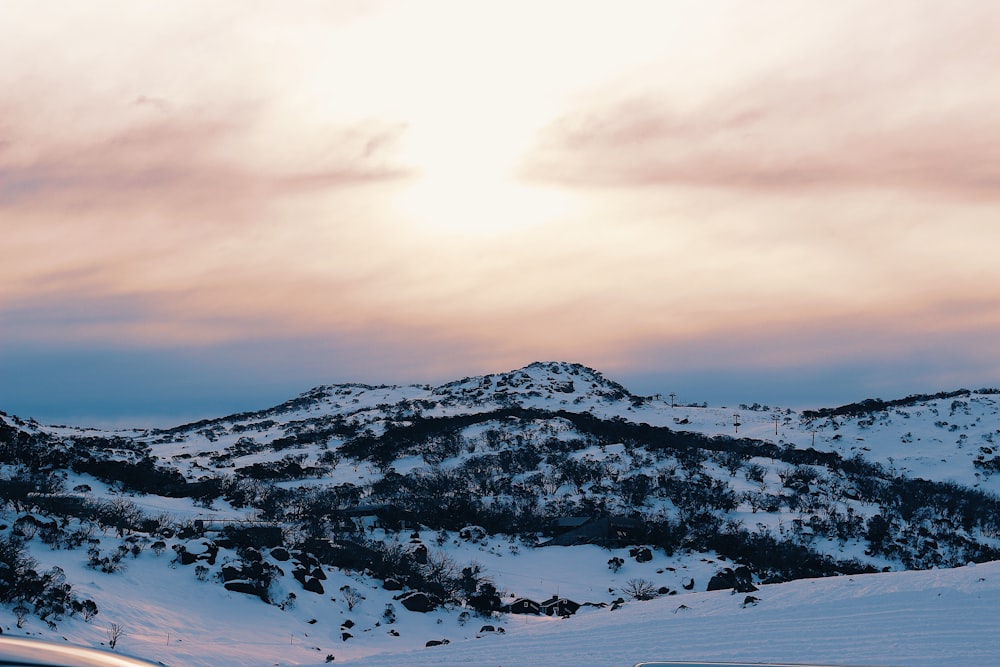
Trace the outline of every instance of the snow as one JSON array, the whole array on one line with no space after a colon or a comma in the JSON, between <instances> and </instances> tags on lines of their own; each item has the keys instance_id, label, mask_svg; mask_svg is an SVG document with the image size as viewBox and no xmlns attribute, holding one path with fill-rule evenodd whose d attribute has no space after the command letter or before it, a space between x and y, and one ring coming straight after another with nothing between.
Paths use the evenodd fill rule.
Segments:
<instances>
[{"instance_id":1,"label":"snow","mask_svg":"<svg viewBox=\"0 0 1000 667\"><path fill-rule=\"evenodd\" d=\"M510 625L505 636L494 636L392 655L392 663L412 666L493 665L630 665L643 660L723 660L728 661L927 666L936 665L995 665L1000 658L1000 642L995 635L1000 613L995 597L1000 583L1000 564L992 564L946 571L892 573L823 580L807 580L763 587L754 596L761 599L756 605L743 607L744 596L721 592L691 594L626 605L621 610L588 614L578 618ZM385 655L357 661L358 666L386 664Z\"/></svg>"},{"instance_id":2,"label":"snow","mask_svg":"<svg viewBox=\"0 0 1000 667\"><path fill-rule=\"evenodd\" d=\"M321 665L332 654L337 664L434 666L461 665L631 665L642 660L726 660L730 661L923 666L944 665L1000 665L1000 604L1000 562L943 570L896 572L800 581L759 587L756 604L745 604L746 596L725 591L686 593L641 602L631 601L613 612L606 608L585 609L570 619L513 615L486 620L473 617L462 627L457 609L421 614L405 612L397 602L397 621L370 630L381 635L366 643L341 640L341 624L351 617L362 634L365 614L379 616L389 595L343 573L331 572L326 597L299 592L297 604L288 611L198 580L186 568L166 569L169 552L157 557L147 549L136 559L128 558L125 572L105 576L83 567L80 551L51 552L49 561L63 566L77 593L98 598L101 611L89 624L77 618L64 619L55 632L30 617L21 631L5 622L3 632L98 647L107 640L106 628L115 621L127 627L119 649L133 655L175 666ZM610 553L596 548L589 555L544 548L506 559L529 558L538 582L518 581L519 590L536 599L556 593L572 598L594 592L594 567ZM367 596L352 613L341 603L330 603L342 581L350 582ZM448 551L458 558L477 548L464 542ZM505 628L505 634L477 632L486 623ZM423 647L427 639L450 639L448 646ZM649 567L663 567L665 560L660 554ZM634 575L645 565L626 562Z\"/></svg>"},{"instance_id":3,"label":"snow","mask_svg":"<svg viewBox=\"0 0 1000 667\"><path fill-rule=\"evenodd\" d=\"M1000 664L1000 562L943 570L888 572L761 586L748 604L747 595L704 591L709 577L730 563L713 554L653 552L653 560L640 564L625 550L591 546L531 548L516 537L492 536L469 541L451 533L420 530L416 536L371 531L372 538L398 540L405 548L416 538L436 556L447 556L460 567L478 563L509 603L514 595L540 601L556 595L591 604L569 619L514 615L462 619L463 608L449 607L425 614L409 612L373 578L324 566L323 595L307 592L290 576L291 564L264 557L285 573L274 582L271 606L253 596L226 590L215 578L224 564L237 560L234 550L221 549L214 565L198 560L204 571L172 562L175 546L205 557L210 547L204 540L170 538L162 555L149 548L122 559L123 569L107 575L88 567L86 548L52 550L37 537L26 542L40 569L62 567L77 597L95 599L101 612L88 623L78 616L62 618L55 631L33 616L17 629L11 615L0 616L3 632L91 646L105 645L111 623L126 625L121 651L173 666L322 665L330 654L338 665L631 665L642 660L707 660L912 666ZM562 364L534 364L514 372L467 379L439 387L339 385L318 388L269 411L225 418L167 434L161 431L119 432L148 446L155 457L193 480L208 473L305 454L304 467L343 443L336 438L306 447L270 448L263 446L287 435L293 422L339 418L379 434L390 420L419 408L424 417L490 412L504 406L569 410L710 435L735 435L734 415L739 416L739 436L863 457L911 477L953 482L995 493L1000 491L1000 475L987 475L975 464L1000 436L1000 396L974 393L939 399L929 398L869 414L808 419L802 414L783 409L673 406L660 398L619 397L622 388L587 368ZM95 498L123 497L151 516L163 514L174 520L252 518L253 510L234 508L217 499L210 508L187 499L123 494L87 475L68 474L66 488L87 484ZM613 443L573 451L577 461L598 461L625 475L651 471L647 451ZM382 472L369 463L345 459L323 477L278 483L283 487L361 484L381 478ZM764 483L733 476L711 458L704 465L739 491L779 489L781 464L760 457ZM640 578L676 593L610 610L630 580ZM730 517L777 531L783 515L757 511L743 503ZM864 556L865 544L850 541L813 546L845 559ZM92 535L101 554L111 554L122 542L113 533ZM407 456L392 463L403 474L429 466L421 456ZM878 509L842 498L838 506L868 517ZM340 592L347 585L365 597L350 610ZM97 431L60 427L46 430L67 438ZM553 495L571 496L586 491L564 483ZM0 510L0 525L11 526L20 514ZM492 421L470 427L470 434L504 426ZM572 435L553 419L552 438ZM435 465L456 467L470 451ZM487 623L504 629L504 633L479 633ZM608 568L612 557L624 561L618 572ZM389 604L395 607L394 623L383 617ZM446 640L447 645L424 647L428 640ZM221 463L213 457L228 450L230 457ZM690 578L697 582L693 592L683 588ZM257 446L240 441L250 433ZM124 449L113 456L135 456Z\"/></svg>"}]
</instances>

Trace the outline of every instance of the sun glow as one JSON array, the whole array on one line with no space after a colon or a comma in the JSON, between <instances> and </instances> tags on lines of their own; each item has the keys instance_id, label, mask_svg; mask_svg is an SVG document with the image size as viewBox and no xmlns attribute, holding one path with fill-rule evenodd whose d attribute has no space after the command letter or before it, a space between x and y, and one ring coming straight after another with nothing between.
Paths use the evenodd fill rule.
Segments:
<instances>
[{"instance_id":1,"label":"sun glow","mask_svg":"<svg viewBox=\"0 0 1000 667\"><path fill-rule=\"evenodd\" d=\"M502 133L492 128L503 124L483 122L483 116L477 115L475 128L437 121L413 126L404 149L405 160L413 166L418 175L396 195L394 204L400 217L423 232L479 236L496 236L520 231L562 218L571 213L570 196L560 189L530 185L516 180L516 169L530 142L531 130L509 122Z\"/></svg>"},{"instance_id":2,"label":"sun glow","mask_svg":"<svg viewBox=\"0 0 1000 667\"><path fill-rule=\"evenodd\" d=\"M402 218L425 233L477 236L496 236L518 232L564 217L570 209L568 197L563 193L550 189L527 186L508 179L493 179L474 173L450 172L429 172L397 194L395 203Z\"/></svg>"}]
</instances>

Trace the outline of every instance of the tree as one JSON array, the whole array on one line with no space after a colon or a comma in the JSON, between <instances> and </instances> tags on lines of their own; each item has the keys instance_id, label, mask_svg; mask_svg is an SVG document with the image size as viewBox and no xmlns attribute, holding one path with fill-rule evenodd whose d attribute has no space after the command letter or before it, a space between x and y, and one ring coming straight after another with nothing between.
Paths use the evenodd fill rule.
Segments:
<instances>
[{"instance_id":1,"label":"tree","mask_svg":"<svg viewBox=\"0 0 1000 667\"><path fill-rule=\"evenodd\" d=\"M466 599L468 599L475 595L482 585L488 582L492 584L492 580L484 574L481 566L477 563L474 563L462 569L459 581L459 586Z\"/></svg>"},{"instance_id":2,"label":"tree","mask_svg":"<svg viewBox=\"0 0 1000 667\"><path fill-rule=\"evenodd\" d=\"M468 605L475 610L476 614L482 617L489 617L501 608L501 600L497 591L493 583L486 581L481 584L477 593L468 599Z\"/></svg>"},{"instance_id":3,"label":"tree","mask_svg":"<svg viewBox=\"0 0 1000 667\"><path fill-rule=\"evenodd\" d=\"M353 611L354 607L364 599L360 592L349 585L345 585L340 588L344 600L348 607L349 611Z\"/></svg>"},{"instance_id":4,"label":"tree","mask_svg":"<svg viewBox=\"0 0 1000 667\"><path fill-rule=\"evenodd\" d=\"M82 601L73 601L73 607L74 611L81 614L84 620L88 622L95 616L98 614L98 608L95 602L91 599L87 599Z\"/></svg>"},{"instance_id":5,"label":"tree","mask_svg":"<svg viewBox=\"0 0 1000 667\"><path fill-rule=\"evenodd\" d=\"M25 619L30 611L28 607L22 603L18 603L12 610L15 615L16 619L16 624L17 628L22 628Z\"/></svg>"},{"instance_id":6,"label":"tree","mask_svg":"<svg viewBox=\"0 0 1000 667\"><path fill-rule=\"evenodd\" d=\"M107 632L108 640L110 648L114 649L117 645L120 639L125 633L125 628L123 624L113 623L108 627Z\"/></svg>"},{"instance_id":7,"label":"tree","mask_svg":"<svg viewBox=\"0 0 1000 667\"><path fill-rule=\"evenodd\" d=\"M421 574L428 583L437 586L439 591L452 596L458 589L458 567L454 561L442 552L430 552L427 557L427 562L421 566Z\"/></svg>"}]
</instances>

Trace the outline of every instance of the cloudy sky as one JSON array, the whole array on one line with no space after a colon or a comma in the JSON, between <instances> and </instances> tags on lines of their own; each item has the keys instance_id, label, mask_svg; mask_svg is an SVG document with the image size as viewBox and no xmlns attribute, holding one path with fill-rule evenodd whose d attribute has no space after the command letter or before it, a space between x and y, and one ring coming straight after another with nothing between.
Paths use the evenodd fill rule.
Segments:
<instances>
[{"instance_id":1,"label":"cloudy sky","mask_svg":"<svg viewBox=\"0 0 1000 667\"><path fill-rule=\"evenodd\" d=\"M681 400L725 404L760 401L802 407L1000 383L1000 3L703 0L487 2L427 1L16 1L0 6L0 410L43 420L186 418L264 407L322 382L437 382L554 359L586 363L642 393L676 392Z\"/></svg>"}]
</instances>

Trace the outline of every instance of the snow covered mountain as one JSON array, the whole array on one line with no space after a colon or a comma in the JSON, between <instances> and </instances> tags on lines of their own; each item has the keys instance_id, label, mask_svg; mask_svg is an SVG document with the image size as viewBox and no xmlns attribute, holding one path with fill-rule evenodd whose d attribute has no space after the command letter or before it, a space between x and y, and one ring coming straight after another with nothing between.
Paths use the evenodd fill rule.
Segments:
<instances>
[{"instance_id":1,"label":"snow covered mountain","mask_svg":"<svg viewBox=\"0 0 1000 667\"><path fill-rule=\"evenodd\" d=\"M16 620L3 631L67 637L97 645L110 625L130 626L120 646L170 664L306 664L367 658L366 664L451 660L455 664L527 664L554 646L568 665L589 652L609 664L645 659L696 658L917 664L936 653L899 646L904 662L866 643L864 651L805 650L793 632L769 631L789 643L786 649L744 638L703 645L720 624L736 618L792 623L805 612L827 618L814 577L824 577L822 597L842 600L827 627L853 628L850 614L863 604L894 606L896 593L925 605L919 569L956 568L934 579L948 597L980 595L999 586L993 565L958 567L1000 559L1000 390L962 390L802 412L754 404L720 408L678 402L677 396L637 396L593 369L557 361L441 385L372 386L355 384L321 386L272 408L163 429L112 431L45 425L0 413L0 601ZM585 636L625 636L637 627L650 651L631 653L588 645ZM668 622L700 643L681 647L653 639L654 627ZM994 664L1000 657L996 643L988 650L966 648L969 664ZM960 636L968 626L951 623L940 629ZM926 622L937 615L922 608L910 610Z\"/></svg>"}]
</instances>

